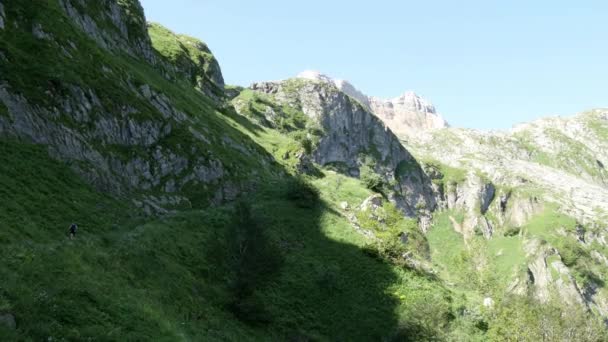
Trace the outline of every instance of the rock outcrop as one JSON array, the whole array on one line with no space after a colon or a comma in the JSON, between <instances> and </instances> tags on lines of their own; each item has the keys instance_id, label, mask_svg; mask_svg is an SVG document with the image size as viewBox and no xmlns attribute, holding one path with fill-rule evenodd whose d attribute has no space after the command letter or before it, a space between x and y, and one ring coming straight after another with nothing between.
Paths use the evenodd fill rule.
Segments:
<instances>
[{"instance_id":1,"label":"rock outcrop","mask_svg":"<svg viewBox=\"0 0 608 342\"><path fill-rule=\"evenodd\" d=\"M415 92L406 92L403 95L393 99L383 99L376 97L370 97L364 94L347 81L334 79L315 71L306 71L299 74L298 78L333 84L341 91L360 102L364 107L379 118L398 136L413 136L423 132L448 127L447 123L436 111L434 106L414 93Z\"/></svg>"},{"instance_id":2,"label":"rock outcrop","mask_svg":"<svg viewBox=\"0 0 608 342\"><path fill-rule=\"evenodd\" d=\"M395 134L406 137L410 136L414 136L422 132L448 127L447 123L436 111L434 106L414 93L415 92L407 92L402 95L393 99L383 99L372 97L370 101L370 107L373 113L388 125Z\"/></svg>"},{"instance_id":3,"label":"rock outcrop","mask_svg":"<svg viewBox=\"0 0 608 342\"><path fill-rule=\"evenodd\" d=\"M5 71L11 63L12 73L0 73L0 136L17 138L47 146L51 156L67 162L78 174L101 190L116 194L132 194L138 204L148 212L162 212L170 208L196 205L187 194L196 188L206 196L197 196L198 206L232 199L254 179L244 181L253 170L242 169L236 164L251 162L261 170L271 157L261 152L247 139L214 116L201 120L200 114L214 111L203 95L190 88L177 85L153 74L160 71L166 62L159 59L151 45L142 8L136 0L88 2L77 0L60 0L65 17L53 18L73 27L71 31L42 21L27 25L32 18L16 18L23 21L7 27L3 38L9 40L30 35L32 46L38 44L47 51L45 64L34 72L26 67L31 60L22 60L26 55L12 49L3 50L0 56L0 68ZM197 72L205 76L197 80L199 86L210 84L221 91L223 80L215 58L209 57L211 64L198 66ZM130 63L141 63L141 73L123 67ZM190 47L204 54L210 53L201 42ZM176 102L174 94L188 92L191 96ZM233 156L231 165L226 165L226 155ZM56 77L57 73L67 73L71 76ZM130 60L115 63L123 57ZM13 2L18 12L20 3Z\"/></svg>"},{"instance_id":4,"label":"rock outcrop","mask_svg":"<svg viewBox=\"0 0 608 342\"><path fill-rule=\"evenodd\" d=\"M8 313L2 313L4 314L0 314L0 325L11 330L16 330L17 326L15 318L12 314Z\"/></svg>"},{"instance_id":5,"label":"rock outcrop","mask_svg":"<svg viewBox=\"0 0 608 342\"><path fill-rule=\"evenodd\" d=\"M608 213L608 188L606 181L608 177L604 166L608 161L608 122L606 110L596 110L568 118L550 118L519 126L510 131L504 132L500 131L490 132L453 128L441 129L421 135L416 139L408 139L406 146L416 157L437 160L452 167L464 169L475 169L492 176L494 183L510 188L527 189L538 194L539 201L557 203L566 215L572 216L586 224L607 219L602 213Z\"/></svg>"},{"instance_id":6,"label":"rock outcrop","mask_svg":"<svg viewBox=\"0 0 608 342\"><path fill-rule=\"evenodd\" d=\"M142 58L151 63L155 62L155 57L147 31L147 24L143 9L138 0L115 1L111 0L100 0L95 2L95 8L84 0L59 0L60 4L71 21L75 24L101 47L119 53L125 53Z\"/></svg>"},{"instance_id":7,"label":"rock outcrop","mask_svg":"<svg viewBox=\"0 0 608 342\"><path fill-rule=\"evenodd\" d=\"M527 242L525 249L530 262L528 266L530 277L530 282L533 286L534 292L538 299L542 302L548 302L553 289L559 294L559 298L564 302L570 305L577 304L584 305L585 302L575 281L568 268L564 264L558 251L536 239Z\"/></svg>"},{"instance_id":8,"label":"rock outcrop","mask_svg":"<svg viewBox=\"0 0 608 342\"><path fill-rule=\"evenodd\" d=\"M300 110L315 123L319 125L323 133L312 152L315 163L322 165L339 164L345 166L351 175L359 176L363 160L362 156L367 156L374 160L373 169L382 176L387 184L392 184L394 192L390 196L391 200L408 215L413 216L423 207L428 211L433 210L436 204L430 180L413 157L401 144L399 140L377 117L372 114L360 103L340 90L323 76L313 79L293 79L284 81L255 83L251 86L252 90L269 95L280 105L286 105Z\"/></svg>"}]
</instances>

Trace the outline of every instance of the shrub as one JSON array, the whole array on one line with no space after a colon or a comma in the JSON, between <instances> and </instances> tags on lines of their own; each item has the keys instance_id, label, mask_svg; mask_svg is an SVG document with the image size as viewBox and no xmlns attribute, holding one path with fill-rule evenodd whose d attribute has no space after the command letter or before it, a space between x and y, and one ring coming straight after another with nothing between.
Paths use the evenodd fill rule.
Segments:
<instances>
[{"instance_id":1,"label":"shrub","mask_svg":"<svg viewBox=\"0 0 608 342\"><path fill-rule=\"evenodd\" d=\"M510 237L515 236L519 234L521 229L520 227L510 226L512 227L508 227L503 234L506 237Z\"/></svg>"},{"instance_id":2,"label":"shrub","mask_svg":"<svg viewBox=\"0 0 608 342\"><path fill-rule=\"evenodd\" d=\"M564 264L569 267L576 265L579 259L584 258L588 256L587 252L576 242L572 240L568 239L561 239L556 246L561 255Z\"/></svg>"},{"instance_id":3,"label":"shrub","mask_svg":"<svg viewBox=\"0 0 608 342\"><path fill-rule=\"evenodd\" d=\"M364 185L369 189L380 193L384 185L384 181L381 176L374 172L372 168L366 165L361 167L361 173L360 178Z\"/></svg>"},{"instance_id":4,"label":"shrub","mask_svg":"<svg viewBox=\"0 0 608 342\"><path fill-rule=\"evenodd\" d=\"M305 138L299 141L301 147L305 152L307 154L311 154L313 149L313 145L312 140L309 139L309 138Z\"/></svg>"}]
</instances>

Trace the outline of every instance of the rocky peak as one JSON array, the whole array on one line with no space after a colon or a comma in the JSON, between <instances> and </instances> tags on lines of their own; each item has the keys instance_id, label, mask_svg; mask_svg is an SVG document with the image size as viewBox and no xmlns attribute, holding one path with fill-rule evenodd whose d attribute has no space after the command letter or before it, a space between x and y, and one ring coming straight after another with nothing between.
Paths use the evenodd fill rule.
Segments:
<instances>
[{"instance_id":1,"label":"rocky peak","mask_svg":"<svg viewBox=\"0 0 608 342\"><path fill-rule=\"evenodd\" d=\"M381 119L398 135L404 135L409 136L414 135L422 131L428 131L436 129L448 127L447 123L437 112L433 105L413 92L409 91L398 97L391 99L384 99L373 97L370 100L370 109Z\"/></svg>"},{"instance_id":2,"label":"rocky peak","mask_svg":"<svg viewBox=\"0 0 608 342\"><path fill-rule=\"evenodd\" d=\"M300 73L295 77L299 79L304 79L314 81L328 83L334 83L334 80L330 77L317 71L312 70L308 70Z\"/></svg>"},{"instance_id":3,"label":"rocky peak","mask_svg":"<svg viewBox=\"0 0 608 342\"><path fill-rule=\"evenodd\" d=\"M402 95L393 99L389 100L385 100L374 98L374 100L392 104L395 107L402 107L410 111L414 111L433 114L436 114L436 110L434 106L429 102L422 98L412 91L407 91Z\"/></svg>"},{"instance_id":4,"label":"rocky peak","mask_svg":"<svg viewBox=\"0 0 608 342\"><path fill-rule=\"evenodd\" d=\"M301 79L309 80L333 85L337 87L341 91L347 95L359 101L366 109L370 110L370 106L369 97L360 91L350 83L348 81L339 79L334 79L328 76L317 71L307 70L297 75L296 78Z\"/></svg>"},{"instance_id":5,"label":"rocky peak","mask_svg":"<svg viewBox=\"0 0 608 342\"><path fill-rule=\"evenodd\" d=\"M402 136L408 136L415 135L422 131L426 131L448 127L447 123L437 112L434 106L428 101L411 91L406 92L401 96L391 99L385 99L367 96L346 80L342 80L334 79L317 71L312 71L308 70L299 74L296 78L305 79L335 85L339 90L358 101L369 111L378 117L396 134Z\"/></svg>"}]
</instances>

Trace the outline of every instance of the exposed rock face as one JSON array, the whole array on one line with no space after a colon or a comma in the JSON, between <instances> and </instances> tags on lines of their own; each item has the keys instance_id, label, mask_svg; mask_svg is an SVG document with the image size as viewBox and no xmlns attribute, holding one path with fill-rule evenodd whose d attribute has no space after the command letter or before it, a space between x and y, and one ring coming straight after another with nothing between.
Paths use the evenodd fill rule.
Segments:
<instances>
[{"instance_id":1,"label":"exposed rock face","mask_svg":"<svg viewBox=\"0 0 608 342\"><path fill-rule=\"evenodd\" d=\"M363 201L359 207L359 210L364 211L370 211L374 213L380 208L381 208L384 202L384 198L380 194L376 194L369 197Z\"/></svg>"},{"instance_id":2,"label":"exposed rock face","mask_svg":"<svg viewBox=\"0 0 608 342\"><path fill-rule=\"evenodd\" d=\"M451 128L438 130L421 135L416 139L409 139L405 146L419 158L432 158L452 167L478 170L487 175L491 175L494 183L513 188L530 188L539 193L539 202L556 202L565 213L586 224L605 219L602 213L608 213L608 175L604 166L608 161L608 123L606 110L596 110L569 118L551 118L520 126L508 132L488 132ZM522 222L526 219L522 217L516 221ZM520 212L530 211L522 207Z\"/></svg>"},{"instance_id":3,"label":"exposed rock face","mask_svg":"<svg viewBox=\"0 0 608 342\"><path fill-rule=\"evenodd\" d=\"M394 133L400 136L410 136L415 135L421 132L448 127L447 123L436 111L434 106L412 92L407 92L401 96L388 100L373 97L370 101L370 107L373 112L389 126Z\"/></svg>"},{"instance_id":4,"label":"exposed rock face","mask_svg":"<svg viewBox=\"0 0 608 342\"><path fill-rule=\"evenodd\" d=\"M59 0L60 4L72 21L78 25L88 36L96 41L103 48L140 57L151 63L155 63L155 57L147 31L147 25L143 10L138 0L115 1L111 0L102 0L94 2L98 9L93 11L86 0ZM89 13L95 13L94 17Z\"/></svg>"},{"instance_id":5,"label":"exposed rock face","mask_svg":"<svg viewBox=\"0 0 608 342\"><path fill-rule=\"evenodd\" d=\"M85 41L91 38L98 46L97 54L113 54L112 58L120 59L126 54L136 57L142 64L147 63L150 71L159 69L159 62L152 49L143 12L137 0L91 2L78 0L60 0L65 16L57 19L73 25L76 30L67 33L52 26L35 23L30 27L19 22L7 29L25 31L41 43L54 45L57 55L48 62L60 66L72 64L75 68L89 68L93 77L84 72L78 79L55 79L45 75L38 80L25 69L20 76L24 79L30 77L38 82L29 80L24 84L6 74L0 75L0 136L9 136L48 146L50 155L67 163L86 180L101 190L117 194L129 193L136 203L148 213L165 212L171 208L192 206L190 199L185 194L193 187L200 187L206 194L206 200L211 204L233 199L247 184L233 181L236 174L245 173L253 170L241 170L235 165L228 167L217 155L226 152L263 163L270 159L242 141L238 141L226 131L209 130L207 124L196 117L192 111L204 102L202 95L198 104L195 100L177 104L164 92L172 86L160 77L151 84L147 84L137 75L114 64L110 57L101 65L99 59L84 66L83 59L89 58L88 53L78 49L72 41ZM4 63L23 63L16 54L0 53L0 66L4 70ZM224 87L219 68L210 71L208 78ZM29 88L39 86L34 92Z\"/></svg>"},{"instance_id":6,"label":"exposed rock face","mask_svg":"<svg viewBox=\"0 0 608 342\"><path fill-rule=\"evenodd\" d=\"M553 248L549 246L541 244L539 240L535 239L528 242L525 247L527 255L531 261L528 265L534 287L535 294L541 302L547 302L550 298L551 289L556 290L559 295L561 300L570 305L575 304L584 305L584 300L578 287L568 268L564 265L558 252Z\"/></svg>"},{"instance_id":7,"label":"exposed rock face","mask_svg":"<svg viewBox=\"0 0 608 342\"><path fill-rule=\"evenodd\" d=\"M149 190L156 187L161 187L170 193L182 188L192 181L210 183L221 179L224 173L223 165L219 160L201 157L190 159L188 155L162 147L159 143L162 139L170 135L174 126L186 119L184 114L175 109L158 94L154 100L168 117L167 121L159 120L138 121L129 116L130 112L128 108L118 115L102 116L92 119L92 113L104 109L92 89L73 88L73 93L64 99L64 114L71 115L76 119L90 124L91 130L75 130L48 119L61 115L42 107L29 104L24 97L10 93L6 84L0 86L0 102L6 106L10 117L0 117L0 134L21 137L36 143L48 145L50 154L60 159L74 161L72 167L87 180L102 190L118 193L133 190ZM120 155L94 145L90 141L97 141L103 146L122 146L126 148L145 148L149 151L144 155L126 159Z\"/></svg>"},{"instance_id":8,"label":"exposed rock face","mask_svg":"<svg viewBox=\"0 0 608 342\"><path fill-rule=\"evenodd\" d=\"M459 208L471 213L478 213L485 214L495 197L495 189L493 184L489 181L484 179L479 175L474 172L469 172L464 182L452 184L448 184L445 196L445 204L447 208L452 209Z\"/></svg>"},{"instance_id":9,"label":"exposed rock face","mask_svg":"<svg viewBox=\"0 0 608 342\"><path fill-rule=\"evenodd\" d=\"M315 71L306 71L299 74L298 78L333 84L341 91L360 102L366 108L378 117L398 136L406 136L415 135L421 132L448 127L447 123L436 111L434 106L414 93L412 92L407 92L401 96L393 99L387 100L375 97L370 97L364 94L347 81L343 80L336 80Z\"/></svg>"},{"instance_id":10,"label":"exposed rock face","mask_svg":"<svg viewBox=\"0 0 608 342\"><path fill-rule=\"evenodd\" d=\"M495 197L495 186L488 180L486 180L476 173L471 171L467 175L464 181L460 183L449 183L440 195L440 204L442 208L460 210L465 213L465 219L463 223L459 225L461 232L466 238L471 238L476 231L482 232L483 236L489 239L493 233L493 226L484 215L487 212Z\"/></svg>"},{"instance_id":11,"label":"exposed rock face","mask_svg":"<svg viewBox=\"0 0 608 342\"><path fill-rule=\"evenodd\" d=\"M253 84L250 89L270 95L279 103L297 108L320 125L324 133L313 153L314 161L321 165L336 163L345 165L351 174L358 177L362 161L360 155L365 154L373 156L376 162L375 169L388 183L396 179L395 192L391 199L395 203L409 215L414 215L417 211L416 206L432 210L436 205L430 180L412 156L401 144L396 136L376 117L357 101L345 94L321 76L317 79L295 79L278 82L266 82ZM397 175L398 167L405 165L408 173Z\"/></svg>"}]
</instances>

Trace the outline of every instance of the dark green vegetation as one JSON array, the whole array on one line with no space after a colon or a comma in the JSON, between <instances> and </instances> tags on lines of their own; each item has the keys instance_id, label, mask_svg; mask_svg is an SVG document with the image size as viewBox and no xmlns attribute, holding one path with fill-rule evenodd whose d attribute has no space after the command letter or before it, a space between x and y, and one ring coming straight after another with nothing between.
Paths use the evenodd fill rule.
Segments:
<instances>
[{"instance_id":1,"label":"dark green vegetation","mask_svg":"<svg viewBox=\"0 0 608 342\"><path fill-rule=\"evenodd\" d=\"M449 295L434 282L407 270L390 266L362 253L362 237L355 237L345 219L305 184L277 183L271 189L259 191L255 197L236 205L182 213L156 220L138 216L126 201L99 194L70 171L68 165L49 159L44 148L4 139L0 146L0 174L4 201L0 208L1 236L1 311L13 313L18 321L18 331L1 331L8 339L85 339L91 337L114 340L145 339L204 339L231 340L296 337L352 339L356 337L365 340L387 337L401 329L430 336L441 332L430 319L409 310L410 305L426 306L429 299L436 300L437 307L431 309L448 326L450 314ZM81 226L76 240L67 240L67 228L73 220ZM404 315L394 315L397 308Z\"/></svg>"},{"instance_id":2,"label":"dark green vegetation","mask_svg":"<svg viewBox=\"0 0 608 342\"><path fill-rule=\"evenodd\" d=\"M210 148L192 139L186 128L175 125L172 134L158 143L192 157L210 154L227 165L230 180L248 179L253 169L261 179L255 191L235 203L208 207L209 188L192 185L184 191L194 208L156 219L142 216L131 202L131 192L119 197L107 195L84 182L74 171L90 166L50 159L47 147L7 137L0 141L0 187L4 195L0 207L0 314L11 313L17 320L17 330L0 329L2 340L256 340L301 338L351 340L376 340L395 336L424 337L438 336L448 332L453 313L448 294L438 282L405 268L395 266L364 254L365 239L353 230L332 197L360 202L369 194L359 181L336 175L303 180L290 175L297 151L308 149L296 133L303 128L297 113L286 111L285 122L276 130L254 124L195 90L186 74L174 73L176 83L161 76L158 68L131 54L101 48L71 23L55 0L40 3L4 1L8 19L19 21L19 26L9 25L0 34L0 46L6 60L0 63L1 70L12 91L22 94L33 105L51 107L75 85L93 88L108 113L119 113L125 105L135 108L130 117L139 121L165 120L151 104L130 88L149 85L152 90L162 93L191 119L189 126L202 131L215 143L226 137L256 153L248 155L217 142ZM106 153L126 160L135 156L149 158L157 146L106 146L93 140ZM68 115L48 119L84 133L89 128ZM30 28L38 23L52 39L34 39ZM74 241L67 239L67 228L74 221L81 227ZM78 9L94 16L105 7L92 4ZM133 41L143 38L136 25L128 28ZM428 317L409 309L416 306L434 314ZM135 2L120 2L131 11ZM152 188L149 194L159 194L160 188ZM288 158L277 157L289 151ZM283 164L272 161L271 154Z\"/></svg>"},{"instance_id":3,"label":"dark green vegetation","mask_svg":"<svg viewBox=\"0 0 608 342\"><path fill-rule=\"evenodd\" d=\"M462 222L461 213L438 213L428 237L419 232L416 220L404 218L393 205L385 203L374 214L356 209L365 199L388 186L373 170L374 161L363 160L361 180L346 176L342 165L334 165L340 173L325 169L308 176L297 173L301 157L311 153L323 132L300 111L288 106L278 106L271 97L244 90L233 100L246 106L245 116L238 115L224 99L219 66L205 44L193 38L177 35L155 24L149 26L156 63L137 50L124 51L122 46L101 48L66 16L58 0L40 2L4 0L9 25L0 32L0 74L13 91L40 108L63 108L60 100L80 86L93 89L105 109L93 115L125 116L137 122L161 122L172 125L172 133L152 145L107 145L92 135L86 135L102 154L124 160L139 157L148 161L159 146L190 158L213 158L223 162L226 182L252 185L235 200L209 205L218 184L187 183L179 192L189 203L164 216L146 216L132 202L141 196L162 194L162 184L146 190L125 191L111 196L81 179L82 170L93 167L85 162L52 158L49 147L4 135L0 142L0 315L12 314L18 325L13 331L0 324L0 340L14 341L65 340L159 340L163 341L332 340L344 341L507 340L513 336L536 340L549 328L573 339L584 338L577 326L599 328L581 323L582 312L569 322L554 305L537 309L529 298L499 298L496 312L480 308L481 295L498 294L498 280L492 274L503 275L518 269L525 260L518 233L501 236L484 245L479 236L471 249L452 228L449 215ZM597 281L597 265L587 264L584 251L572 244L561 244L545 222L552 222L548 212L521 229L525 234L535 234L556 245L567 264L578 270L576 276L591 282ZM127 42L136 47L147 40L145 20L137 0L117 1L126 17ZM89 2L64 0L94 19L100 29L118 35L120 30L103 14L109 1ZM186 125L167 118L139 91L145 87L166 97L188 119ZM47 121L84 133L92 131L91 122L82 122L58 109L58 117L48 116ZM449 188L464 179L464 171L436 165L443 175L434 181ZM473 262L489 255L497 256L485 272L476 272ZM416 163L404 163L396 170L399 178L419 168ZM67 231L73 221L81 227L75 240L68 240ZM33 38L32 28L39 23L50 39ZM364 230L374 232L374 240L353 229L353 216ZM23 113L11 113L0 101L0 117L14 117ZM190 130L201 131L208 143L194 138ZM127 106L134 109L125 115L122 110Z\"/></svg>"}]
</instances>

